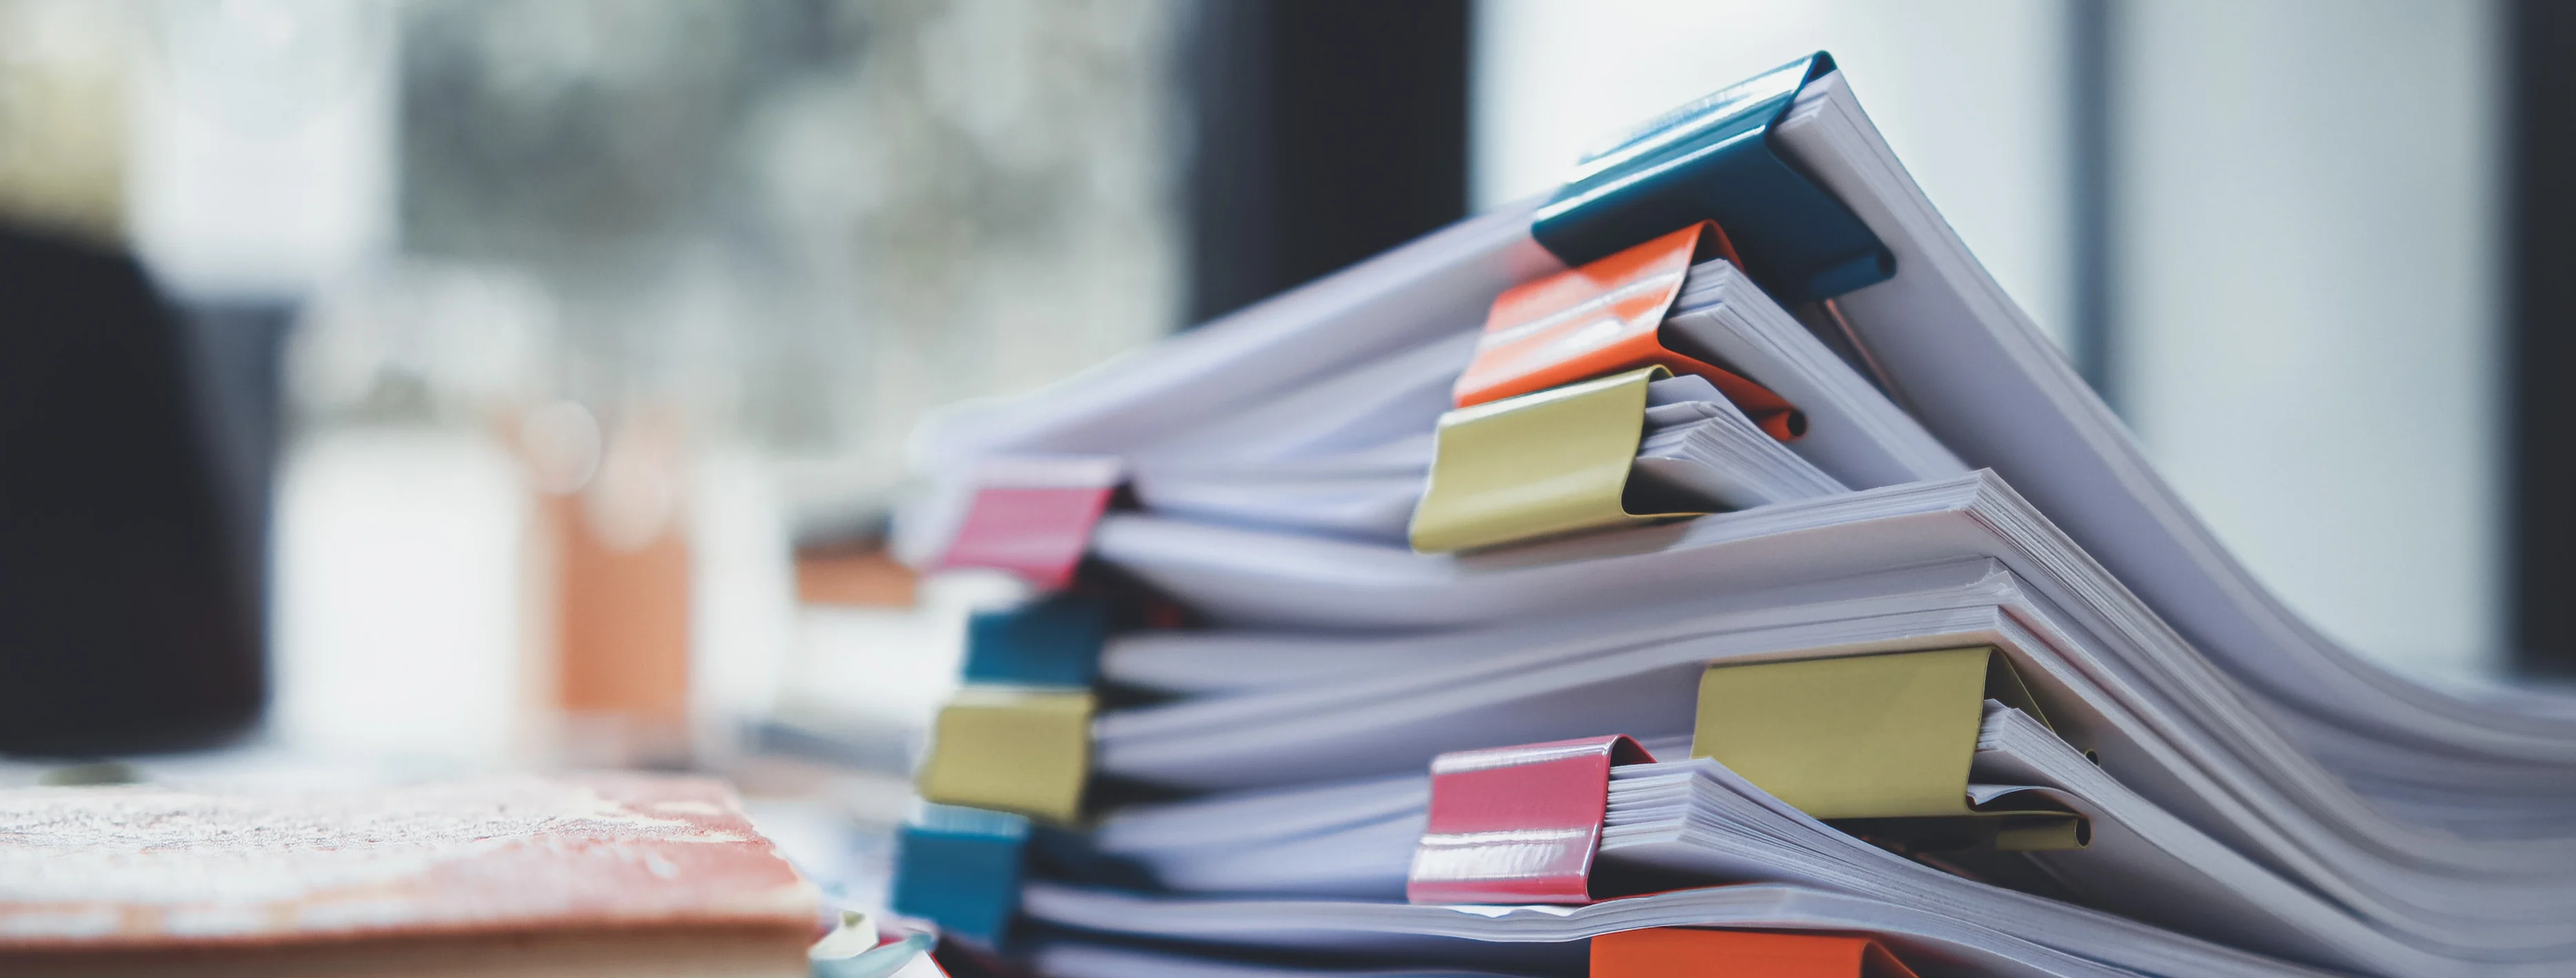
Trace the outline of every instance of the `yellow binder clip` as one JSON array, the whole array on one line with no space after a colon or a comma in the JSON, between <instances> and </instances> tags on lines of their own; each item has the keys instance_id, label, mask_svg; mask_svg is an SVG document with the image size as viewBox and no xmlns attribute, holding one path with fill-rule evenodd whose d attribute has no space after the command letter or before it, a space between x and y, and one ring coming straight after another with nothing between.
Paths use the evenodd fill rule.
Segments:
<instances>
[{"instance_id":1,"label":"yellow binder clip","mask_svg":"<svg viewBox=\"0 0 2576 978\"><path fill-rule=\"evenodd\" d=\"M1428 553L1468 550L1590 529L1701 515L1695 512L1631 514L1622 502L1643 433L1648 383L1671 375L1659 365L1447 412L1438 425L1431 476L1409 530L1413 550Z\"/></svg>"},{"instance_id":2,"label":"yellow binder clip","mask_svg":"<svg viewBox=\"0 0 2576 978\"><path fill-rule=\"evenodd\" d=\"M1986 806L1970 805L1967 788L1986 700L1994 699L2045 724L2046 718L2007 658L1990 646L1958 649L1739 664L1713 663L1703 674L1691 755L1714 758L1761 789L1820 820L1865 821L1868 829L1900 835L1967 835L1999 849L2030 851L2081 847L2088 839L2082 817L2060 810L2010 807L2009 795ZM1947 820L1912 825L1884 820Z\"/></svg>"},{"instance_id":3,"label":"yellow binder clip","mask_svg":"<svg viewBox=\"0 0 2576 978\"><path fill-rule=\"evenodd\" d=\"M1090 691L971 686L960 690L936 719L929 756L919 774L917 786L922 798L935 803L1006 811L1068 824L1079 820L1090 755L1090 725L1097 703Z\"/></svg>"}]
</instances>

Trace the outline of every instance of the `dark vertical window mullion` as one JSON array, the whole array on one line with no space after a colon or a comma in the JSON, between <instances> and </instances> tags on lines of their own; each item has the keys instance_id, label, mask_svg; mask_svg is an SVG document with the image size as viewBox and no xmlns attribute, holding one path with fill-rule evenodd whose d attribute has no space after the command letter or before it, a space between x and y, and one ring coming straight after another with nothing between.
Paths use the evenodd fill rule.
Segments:
<instances>
[{"instance_id":1,"label":"dark vertical window mullion","mask_svg":"<svg viewBox=\"0 0 2576 978\"><path fill-rule=\"evenodd\" d=\"M2508 217L2510 261L2508 367L2512 398L2510 435L2512 634L2518 670L2531 674L2576 676L2576 382L2576 240L2576 124L2576 5L2558 0L2513 0L2508 4L2510 187Z\"/></svg>"},{"instance_id":2,"label":"dark vertical window mullion","mask_svg":"<svg viewBox=\"0 0 2576 978\"><path fill-rule=\"evenodd\" d=\"M1186 204L1190 242L1188 318L1201 322L1324 274L1462 217L1467 209L1467 115L1470 5L1464 0L1382 3L1347 0L1209 0L1198 7L1183 65L1193 127Z\"/></svg>"}]
</instances>

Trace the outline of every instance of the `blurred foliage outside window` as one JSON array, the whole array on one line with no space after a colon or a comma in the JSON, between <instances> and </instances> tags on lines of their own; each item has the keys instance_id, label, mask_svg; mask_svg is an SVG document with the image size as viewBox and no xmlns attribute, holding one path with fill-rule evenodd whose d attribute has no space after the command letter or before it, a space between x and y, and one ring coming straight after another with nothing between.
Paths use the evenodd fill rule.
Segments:
<instances>
[{"instance_id":1,"label":"blurred foliage outside window","mask_svg":"<svg viewBox=\"0 0 2576 978\"><path fill-rule=\"evenodd\" d=\"M1173 328L1183 285L1175 195L1183 136L1172 54L1184 9L1170 0L656 0L410 0L375 7L392 27L393 116L389 126L394 247L325 278L306 306L293 386L296 415L310 421L472 416L568 398L608 413L677 410L695 441L743 444L782 462L799 503L876 497L900 477L904 438L924 411L959 398L1029 390ZM214 40L239 45L367 20L295 0L0 0L0 218L115 241L135 226L127 154L156 144L131 133L149 82L188 89L224 60L177 58Z\"/></svg>"}]
</instances>

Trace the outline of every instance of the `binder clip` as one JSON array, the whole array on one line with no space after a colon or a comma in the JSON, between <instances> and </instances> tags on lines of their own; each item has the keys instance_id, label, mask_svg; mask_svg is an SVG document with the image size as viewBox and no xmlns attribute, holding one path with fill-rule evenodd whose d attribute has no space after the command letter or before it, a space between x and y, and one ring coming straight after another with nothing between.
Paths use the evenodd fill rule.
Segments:
<instances>
[{"instance_id":1,"label":"binder clip","mask_svg":"<svg viewBox=\"0 0 2576 978\"><path fill-rule=\"evenodd\" d=\"M1006 610L973 613L967 622L967 647L961 675L965 682L1082 688L1093 685L1111 622L1108 602L1088 595L1058 594Z\"/></svg>"},{"instance_id":2,"label":"binder clip","mask_svg":"<svg viewBox=\"0 0 2576 978\"><path fill-rule=\"evenodd\" d=\"M1653 757L1636 741L1624 735L1445 753L1434 759L1427 824L1408 873L1407 898L1410 903L1514 903L1579 904L1593 902L1591 874L1607 808L1610 771L1615 764L1652 763Z\"/></svg>"},{"instance_id":3,"label":"binder clip","mask_svg":"<svg viewBox=\"0 0 2576 978\"><path fill-rule=\"evenodd\" d=\"M979 471L965 512L947 546L930 564L932 569L989 568L1012 572L1040 590L1058 590L1070 584L1093 531L1123 477L1123 463L1111 457L989 459Z\"/></svg>"},{"instance_id":4,"label":"binder clip","mask_svg":"<svg viewBox=\"0 0 2576 978\"><path fill-rule=\"evenodd\" d=\"M1765 791L1811 816L1857 833L1899 838L1926 849L1987 848L2004 851L2043 851L2080 848L2089 843L2089 824L2081 815L2056 808L2013 807L2014 794L1971 805L1967 788L1986 700L1996 700L2046 724L2048 720L2007 658L1992 646L1738 664L1714 663L1703 673L1691 756L1714 758Z\"/></svg>"},{"instance_id":5,"label":"binder clip","mask_svg":"<svg viewBox=\"0 0 2576 978\"><path fill-rule=\"evenodd\" d=\"M1090 759L1090 725L1097 703L1092 691L970 686L960 689L936 718L929 753L916 780L918 793L930 802L1008 812L1061 823L1073 823L1080 818Z\"/></svg>"},{"instance_id":6,"label":"binder clip","mask_svg":"<svg viewBox=\"0 0 2576 978\"><path fill-rule=\"evenodd\" d=\"M1593 262L1503 291L1492 304L1473 359L1453 387L1453 403L1462 408L1651 365L1708 379L1727 399L1773 437L1787 442L1805 433L1804 420L1793 406L1773 392L1714 363L1705 352L1677 350L1666 342L1663 325L1695 262L1721 257L1742 266L1724 230L1703 220Z\"/></svg>"},{"instance_id":7,"label":"binder clip","mask_svg":"<svg viewBox=\"0 0 2576 978\"><path fill-rule=\"evenodd\" d=\"M1000 946L1017 911L1020 887L1031 831L1030 820L1015 814L936 804L922 804L897 832L890 906L898 913L936 922L943 931L991 946Z\"/></svg>"},{"instance_id":8,"label":"binder clip","mask_svg":"<svg viewBox=\"0 0 2576 978\"><path fill-rule=\"evenodd\" d=\"M1894 277L1895 256L1847 206L1810 180L1774 143L1773 132L1807 84L1835 70L1830 54L1819 52L1654 119L1607 149L1583 157L1571 178L1537 211L1531 231L1536 241L1571 267L1593 262L1692 220L1713 219L1733 232L1746 274L1785 306L1832 297Z\"/></svg>"},{"instance_id":9,"label":"binder clip","mask_svg":"<svg viewBox=\"0 0 2576 978\"><path fill-rule=\"evenodd\" d=\"M1476 549L1584 530L1700 515L1695 512L1631 513L1627 507L1627 485L1643 433L1648 384L1668 374L1657 366L1445 413L1436 432L1432 471L1409 528L1409 541L1416 552L1431 553Z\"/></svg>"},{"instance_id":10,"label":"binder clip","mask_svg":"<svg viewBox=\"0 0 2576 978\"><path fill-rule=\"evenodd\" d=\"M1916 978L1916 973L1872 937L1835 934L1801 934L1685 928L1651 928L1610 933L1590 940L1590 978Z\"/></svg>"}]
</instances>

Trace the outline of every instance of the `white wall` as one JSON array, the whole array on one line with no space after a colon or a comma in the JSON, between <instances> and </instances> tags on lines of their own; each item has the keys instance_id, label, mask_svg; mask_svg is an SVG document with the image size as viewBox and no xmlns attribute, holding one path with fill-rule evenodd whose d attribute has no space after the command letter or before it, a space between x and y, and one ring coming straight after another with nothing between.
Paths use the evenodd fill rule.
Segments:
<instances>
[{"instance_id":1,"label":"white wall","mask_svg":"<svg viewBox=\"0 0 2576 978\"><path fill-rule=\"evenodd\" d=\"M148 35L140 50L126 179L129 233L142 257L164 285L192 299L294 299L390 249L395 230L394 171L397 50L391 6L382 0L235 0L228 2L146 6Z\"/></svg>"},{"instance_id":2,"label":"white wall","mask_svg":"<svg viewBox=\"0 0 2576 978\"><path fill-rule=\"evenodd\" d=\"M2494 352L2497 340L2496 149L2493 12L2487 4L2452 0L2161 0L2124 5L2118 136L2118 378L2124 411L2164 473L2252 569L2322 630L2407 671L2458 675L2495 669L2501 617L2497 521L2501 393Z\"/></svg>"},{"instance_id":3,"label":"white wall","mask_svg":"<svg viewBox=\"0 0 2576 978\"><path fill-rule=\"evenodd\" d=\"M1477 9L1472 160L1475 199L1481 207L1550 189L1584 148L1664 110L1819 49L1834 53L1862 101L1928 194L2012 295L2063 343L2071 313L2067 106L2062 88L2064 11L2058 0L1966 0L1937 4L1874 0L1787 3L1776 0L1627 0L1575 3L1523 0L1487 0Z\"/></svg>"}]
</instances>

